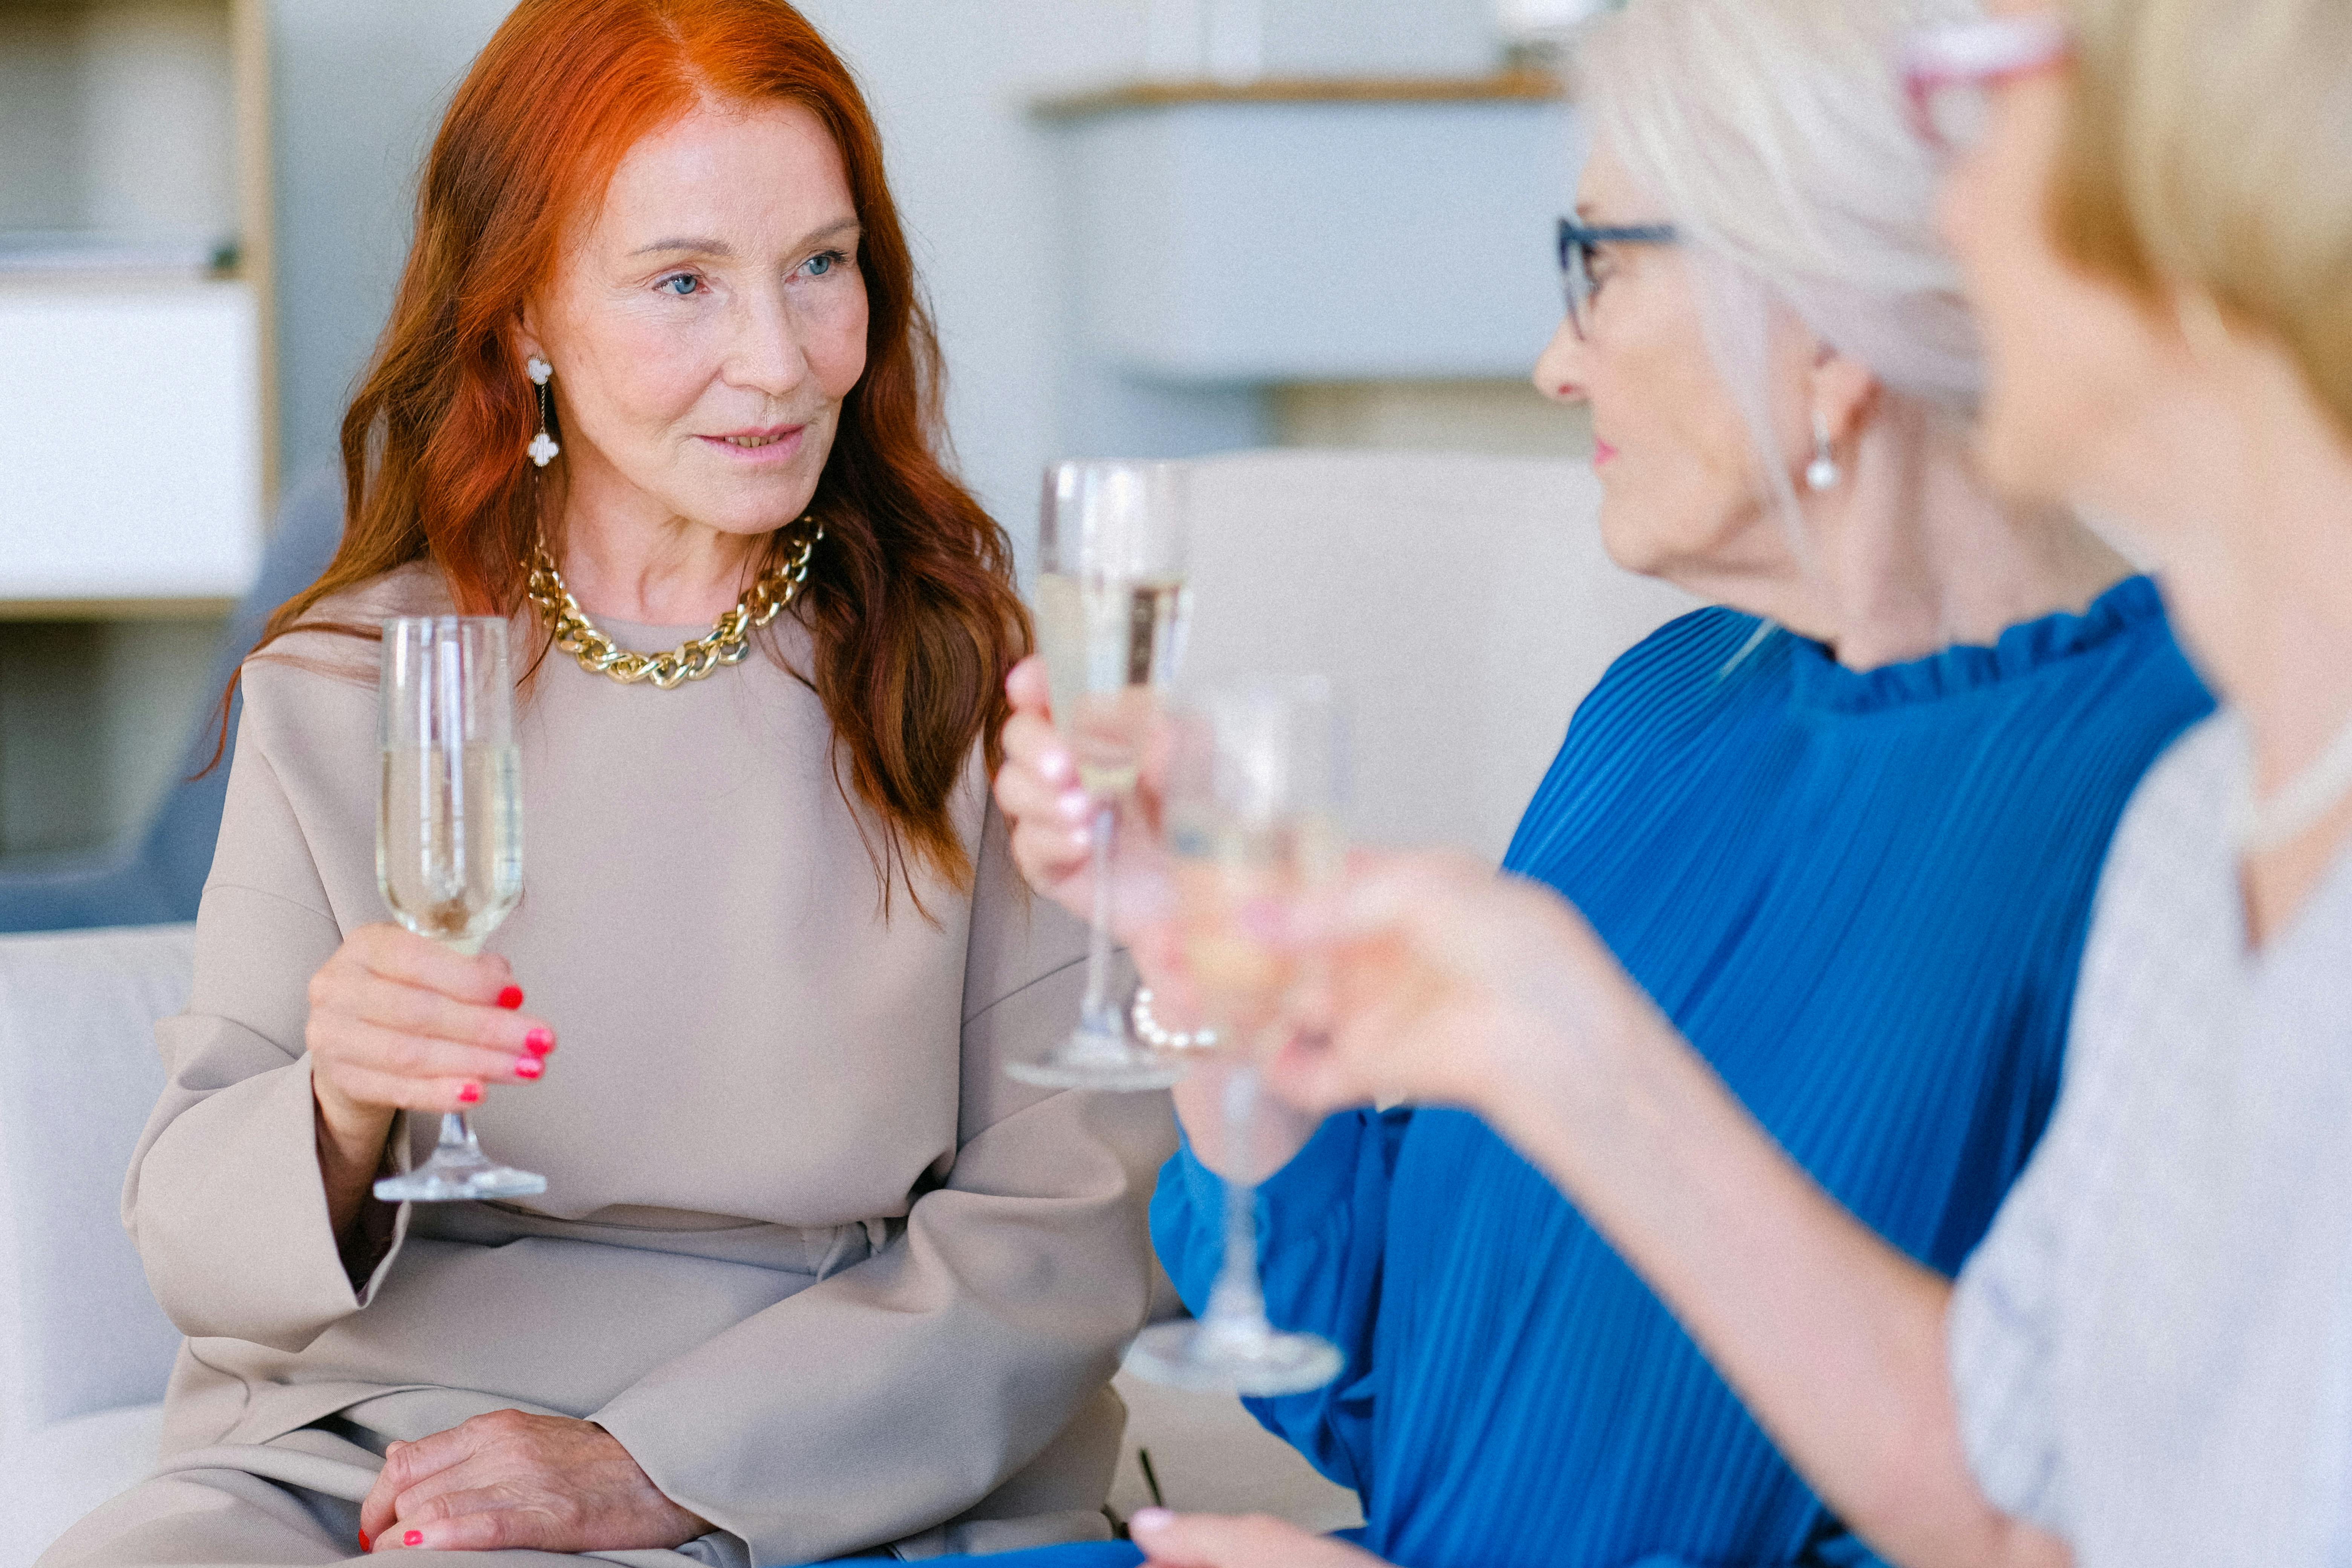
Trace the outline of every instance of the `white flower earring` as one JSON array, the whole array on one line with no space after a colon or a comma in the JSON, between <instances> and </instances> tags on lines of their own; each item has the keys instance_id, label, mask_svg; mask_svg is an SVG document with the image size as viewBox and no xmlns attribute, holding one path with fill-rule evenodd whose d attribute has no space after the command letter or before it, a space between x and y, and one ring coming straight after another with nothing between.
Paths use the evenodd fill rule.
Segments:
<instances>
[{"instance_id":1,"label":"white flower earring","mask_svg":"<svg viewBox=\"0 0 2352 1568\"><path fill-rule=\"evenodd\" d=\"M1815 438L1815 453L1804 474L1806 484L1812 492L1821 493L1835 489L1843 480L1843 469L1833 455L1827 416L1817 409L1812 416Z\"/></svg>"},{"instance_id":2,"label":"white flower earring","mask_svg":"<svg viewBox=\"0 0 2352 1568\"><path fill-rule=\"evenodd\" d=\"M527 454L537 467L543 468L561 453L561 448L549 431L551 400L547 385L553 374L551 364L534 354L527 360L527 373L536 387L541 416L540 428L527 448Z\"/></svg>"}]
</instances>

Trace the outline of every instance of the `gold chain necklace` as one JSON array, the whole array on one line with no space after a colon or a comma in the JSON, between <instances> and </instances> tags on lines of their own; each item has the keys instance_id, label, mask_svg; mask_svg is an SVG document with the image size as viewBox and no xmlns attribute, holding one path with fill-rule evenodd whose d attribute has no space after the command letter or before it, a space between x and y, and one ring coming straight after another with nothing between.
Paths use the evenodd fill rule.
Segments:
<instances>
[{"instance_id":1,"label":"gold chain necklace","mask_svg":"<svg viewBox=\"0 0 2352 1568\"><path fill-rule=\"evenodd\" d=\"M628 685L645 681L662 690L707 677L719 667L738 664L748 655L750 631L766 626L793 603L806 578L815 546L825 535L819 523L793 558L764 572L731 609L715 622L710 634L683 643L668 652L646 655L622 648L596 627L570 592L542 540L535 545L528 564L527 595L539 609L556 647L572 655L584 669Z\"/></svg>"}]
</instances>

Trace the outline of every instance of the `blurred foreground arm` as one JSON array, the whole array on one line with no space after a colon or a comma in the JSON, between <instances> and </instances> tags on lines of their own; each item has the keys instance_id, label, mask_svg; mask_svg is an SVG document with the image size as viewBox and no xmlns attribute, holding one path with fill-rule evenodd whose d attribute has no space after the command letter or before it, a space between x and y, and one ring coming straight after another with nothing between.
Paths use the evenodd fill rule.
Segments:
<instances>
[{"instance_id":1,"label":"blurred foreground arm","mask_svg":"<svg viewBox=\"0 0 2352 1568\"><path fill-rule=\"evenodd\" d=\"M1328 1045L1292 1044L1274 1070L1291 1099L1330 1107L1395 1096L1473 1108L1548 1172L1669 1304L1786 1454L1843 1520L1889 1557L1916 1568L1983 1564L2060 1568L2071 1560L2062 1542L1997 1510L1976 1484L1964 1454L1945 1349L1951 1282L1892 1249L1825 1194L1773 1142L1622 969L1577 912L1549 890L1450 856L1365 857L1353 882L1332 960Z\"/></svg>"}]
</instances>

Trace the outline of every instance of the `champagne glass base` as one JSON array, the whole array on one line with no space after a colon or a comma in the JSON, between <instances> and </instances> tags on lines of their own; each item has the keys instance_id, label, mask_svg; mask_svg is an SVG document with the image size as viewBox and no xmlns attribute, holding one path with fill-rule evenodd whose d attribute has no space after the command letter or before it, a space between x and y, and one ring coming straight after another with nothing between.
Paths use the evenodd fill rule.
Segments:
<instances>
[{"instance_id":1,"label":"champagne glass base","mask_svg":"<svg viewBox=\"0 0 2352 1568\"><path fill-rule=\"evenodd\" d=\"M545 1176L500 1165L476 1152L471 1159L439 1154L409 1173L379 1180L373 1188L374 1196L384 1203L480 1201L525 1197L545 1194L548 1184Z\"/></svg>"},{"instance_id":2,"label":"champagne glass base","mask_svg":"<svg viewBox=\"0 0 2352 1568\"><path fill-rule=\"evenodd\" d=\"M1118 1091L1143 1091L1168 1088L1188 1076L1190 1067L1157 1053L1121 1033L1097 1032L1082 1028L1053 1050L1036 1060L1006 1064L1006 1075L1024 1083L1056 1089L1089 1089Z\"/></svg>"},{"instance_id":3,"label":"champagne glass base","mask_svg":"<svg viewBox=\"0 0 2352 1568\"><path fill-rule=\"evenodd\" d=\"M1228 1392L1249 1397L1267 1397L1308 1391L1329 1384L1341 1371L1346 1358L1333 1344L1315 1335L1278 1331L1262 1322L1223 1325L1205 1321L1164 1323L1147 1330L1132 1343L1125 1358L1125 1369L1148 1382L1187 1390Z\"/></svg>"}]
</instances>

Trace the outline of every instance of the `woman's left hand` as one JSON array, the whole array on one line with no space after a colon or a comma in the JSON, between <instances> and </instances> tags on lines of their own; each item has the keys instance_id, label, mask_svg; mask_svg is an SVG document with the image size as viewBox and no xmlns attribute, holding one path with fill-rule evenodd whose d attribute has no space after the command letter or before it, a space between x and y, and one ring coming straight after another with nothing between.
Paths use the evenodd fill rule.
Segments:
<instances>
[{"instance_id":1,"label":"woman's left hand","mask_svg":"<svg viewBox=\"0 0 2352 1568\"><path fill-rule=\"evenodd\" d=\"M709 1531L711 1524L673 1503L656 1489L618 1440L591 1422L501 1409L416 1442L390 1444L377 1483L362 1506L361 1531L369 1549L482 1550L525 1549L563 1553L674 1548Z\"/></svg>"},{"instance_id":2,"label":"woman's left hand","mask_svg":"<svg viewBox=\"0 0 2352 1568\"><path fill-rule=\"evenodd\" d=\"M1348 1543L1310 1533L1296 1526L1267 1516L1175 1515L1160 1509L1139 1510L1130 1521L1131 1539L1158 1568L1385 1568L1381 1560Z\"/></svg>"}]
</instances>

